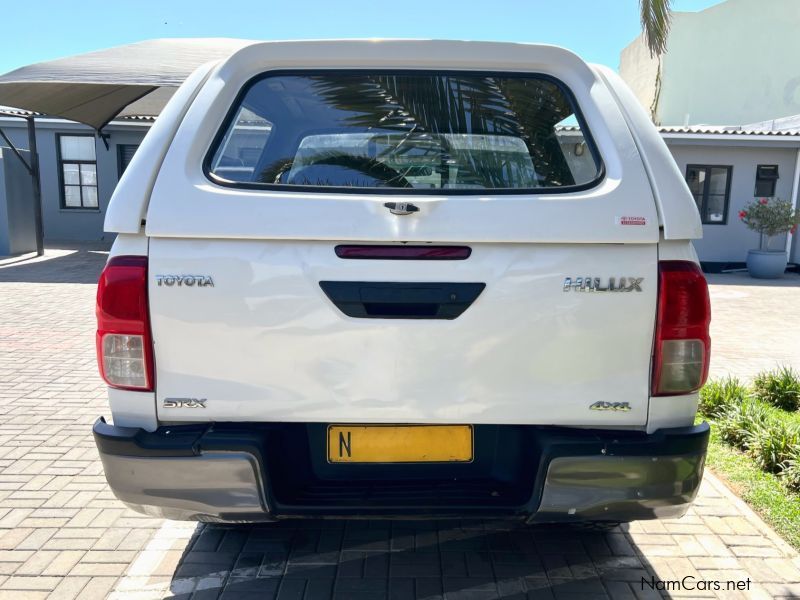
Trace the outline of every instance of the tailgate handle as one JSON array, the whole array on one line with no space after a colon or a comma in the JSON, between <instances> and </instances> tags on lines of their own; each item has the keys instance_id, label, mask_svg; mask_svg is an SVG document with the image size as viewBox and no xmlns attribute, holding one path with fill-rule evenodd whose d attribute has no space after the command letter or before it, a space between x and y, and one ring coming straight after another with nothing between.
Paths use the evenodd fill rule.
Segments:
<instances>
[{"instance_id":1,"label":"tailgate handle","mask_svg":"<svg viewBox=\"0 0 800 600\"><path fill-rule=\"evenodd\" d=\"M406 319L439 319L452 320L461 315L477 298L485 287L485 283L381 282L320 281L320 286L330 300L347 316L359 318Z\"/></svg>"},{"instance_id":2,"label":"tailgate handle","mask_svg":"<svg viewBox=\"0 0 800 600\"><path fill-rule=\"evenodd\" d=\"M419 207L411 203L403 202L384 202L384 207L388 208L392 214L403 216L412 214L419 211Z\"/></svg>"}]
</instances>

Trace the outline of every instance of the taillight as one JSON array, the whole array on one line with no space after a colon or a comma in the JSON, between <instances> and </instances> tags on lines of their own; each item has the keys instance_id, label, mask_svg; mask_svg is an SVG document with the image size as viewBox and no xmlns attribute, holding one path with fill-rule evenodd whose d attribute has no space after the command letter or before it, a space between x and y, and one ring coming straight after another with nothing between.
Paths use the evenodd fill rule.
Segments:
<instances>
[{"instance_id":1,"label":"taillight","mask_svg":"<svg viewBox=\"0 0 800 600\"><path fill-rule=\"evenodd\" d=\"M699 389L705 383L708 373L710 350L709 326L710 322L710 305L707 283L702 272L697 264L689 261L661 261L659 265L658 311L657 316L653 363L652 393L656 396L676 395L690 393Z\"/></svg>"},{"instance_id":2,"label":"taillight","mask_svg":"<svg viewBox=\"0 0 800 600\"><path fill-rule=\"evenodd\" d=\"M115 256L109 260L100 277L98 284L96 309L97 323L97 334L96 338L98 362L100 374L109 385L116 388L151 391L153 387L153 363L147 295L147 256Z\"/></svg>"}]
</instances>

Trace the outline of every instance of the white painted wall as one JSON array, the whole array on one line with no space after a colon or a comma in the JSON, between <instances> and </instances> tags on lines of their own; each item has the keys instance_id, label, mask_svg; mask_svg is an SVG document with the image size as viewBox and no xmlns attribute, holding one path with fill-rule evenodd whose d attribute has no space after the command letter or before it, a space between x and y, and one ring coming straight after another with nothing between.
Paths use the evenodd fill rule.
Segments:
<instances>
[{"instance_id":1,"label":"white painted wall","mask_svg":"<svg viewBox=\"0 0 800 600\"><path fill-rule=\"evenodd\" d=\"M800 0L728 0L702 11L693 13L675 13L668 41L667 53L661 59L661 90L654 119L660 125L702 124L737 125L800 114L800 34ZM620 73L646 108L650 109L655 89L655 60L651 59L641 37L633 41L621 54Z\"/></svg>"},{"instance_id":2,"label":"white painted wall","mask_svg":"<svg viewBox=\"0 0 800 600\"><path fill-rule=\"evenodd\" d=\"M652 117L657 83L660 66L658 58L651 56L642 36L640 36L621 51L619 70L620 75L634 93L641 103Z\"/></svg>"}]
</instances>

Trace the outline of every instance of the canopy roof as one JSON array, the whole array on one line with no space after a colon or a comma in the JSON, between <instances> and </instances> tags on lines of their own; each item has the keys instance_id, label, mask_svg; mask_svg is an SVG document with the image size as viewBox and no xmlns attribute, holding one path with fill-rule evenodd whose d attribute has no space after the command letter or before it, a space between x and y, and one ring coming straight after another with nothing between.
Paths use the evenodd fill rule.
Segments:
<instances>
[{"instance_id":1,"label":"canopy roof","mask_svg":"<svg viewBox=\"0 0 800 600\"><path fill-rule=\"evenodd\" d=\"M225 58L253 41L228 38L175 38L151 40L25 66L0 76L0 104L80 122L99 129L118 116L157 116L175 91L196 68L207 62Z\"/></svg>"}]
</instances>

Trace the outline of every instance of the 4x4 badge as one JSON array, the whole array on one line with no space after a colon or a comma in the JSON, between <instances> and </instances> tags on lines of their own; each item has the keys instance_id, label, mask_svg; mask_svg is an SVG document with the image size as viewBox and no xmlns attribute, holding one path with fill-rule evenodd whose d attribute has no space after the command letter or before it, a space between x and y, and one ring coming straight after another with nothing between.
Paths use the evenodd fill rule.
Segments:
<instances>
[{"instance_id":1,"label":"4x4 badge","mask_svg":"<svg viewBox=\"0 0 800 600\"><path fill-rule=\"evenodd\" d=\"M610 411L627 412L631 410L630 402L614 402L598 401L590 405L589 409L599 411Z\"/></svg>"}]
</instances>

